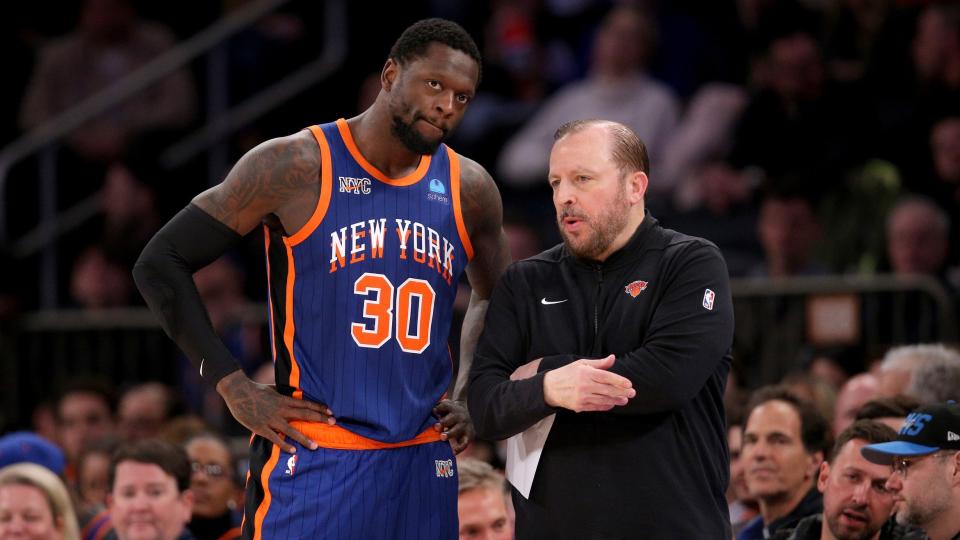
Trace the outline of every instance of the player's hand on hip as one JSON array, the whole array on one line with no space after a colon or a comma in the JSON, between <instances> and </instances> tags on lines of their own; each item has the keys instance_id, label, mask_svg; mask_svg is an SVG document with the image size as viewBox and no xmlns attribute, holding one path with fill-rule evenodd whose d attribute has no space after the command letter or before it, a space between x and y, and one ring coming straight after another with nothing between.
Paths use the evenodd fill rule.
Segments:
<instances>
[{"instance_id":1,"label":"player's hand on hip","mask_svg":"<svg viewBox=\"0 0 960 540\"><path fill-rule=\"evenodd\" d=\"M474 427L464 402L444 398L432 411L439 421L433 427L441 433L441 439L449 441L454 452L459 453L467 447L475 435Z\"/></svg>"},{"instance_id":2,"label":"player's hand on hip","mask_svg":"<svg viewBox=\"0 0 960 540\"><path fill-rule=\"evenodd\" d=\"M217 390L223 397L234 418L245 427L275 444L288 453L295 453L295 447L283 438L288 437L313 450L317 449L317 444L290 425L290 421L297 420L312 422L321 422L333 425L335 421L332 411L325 405L305 400L296 399L278 393L273 386L254 383L243 372L238 370L224 377L217 385Z\"/></svg>"},{"instance_id":3,"label":"player's hand on hip","mask_svg":"<svg viewBox=\"0 0 960 540\"><path fill-rule=\"evenodd\" d=\"M556 407L562 407L576 412L593 411L606 411L618 406L623 406L637 394L629 379L608 371L614 365L615 355L610 355L602 359L592 360L582 359L562 367L548 371L544 377L544 397L547 404Z\"/></svg>"}]
</instances>

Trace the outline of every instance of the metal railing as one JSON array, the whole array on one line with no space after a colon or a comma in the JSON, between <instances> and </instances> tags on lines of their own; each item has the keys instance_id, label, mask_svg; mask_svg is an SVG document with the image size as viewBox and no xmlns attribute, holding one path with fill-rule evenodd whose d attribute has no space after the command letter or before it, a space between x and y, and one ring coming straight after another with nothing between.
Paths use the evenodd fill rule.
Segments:
<instances>
[{"instance_id":1,"label":"metal railing","mask_svg":"<svg viewBox=\"0 0 960 540\"><path fill-rule=\"evenodd\" d=\"M731 284L736 318L734 357L741 369L742 382L750 387L777 382L789 373L803 368L806 362L825 351L852 350L863 365L846 367L864 368L868 362L879 357L889 346L932 341L958 344L958 322L955 300L935 278L929 276L851 275L846 276L802 277L779 280L754 279L733 280Z\"/></svg>"},{"instance_id":2,"label":"metal railing","mask_svg":"<svg viewBox=\"0 0 960 540\"><path fill-rule=\"evenodd\" d=\"M824 297L855 297L860 299L859 333L853 345L869 344L864 350L905 343L913 326L922 326L925 334L917 334L915 340L956 344L958 339L957 316L952 298L935 279L921 276L852 276L840 277L797 278L786 280L734 280L732 286L739 342L735 343L735 361L741 364L754 357L752 386L775 381L795 366L786 361L810 344L803 315L806 300ZM176 381L176 347L165 335L153 315L144 308L94 311L66 310L41 311L20 317L12 333L0 334L0 373L9 384L0 396L3 409L20 418L29 413L41 392L48 392L55 383L83 373L97 373L124 382L152 379ZM235 317L241 325L261 328L263 339L268 339L266 324L267 306L255 303L246 305ZM891 304L891 309L881 309L884 298L899 295L920 301L926 316L904 318L905 311ZM801 316L797 321L782 315L799 308ZM269 342L261 343L262 351L270 351ZM756 340L743 341L744 336L754 336ZM770 357L762 355L767 350L775 351ZM890 328L888 333L880 334L881 328Z\"/></svg>"},{"instance_id":3,"label":"metal railing","mask_svg":"<svg viewBox=\"0 0 960 540\"><path fill-rule=\"evenodd\" d=\"M209 80L207 102L213 115L206 125L172 146L160 156L161 165L168 169L175 168L208 148L219 146L209 153L208 169L211 183L218 181L226 165L225 136L246 125L327 76L343 62L346 56L346 9L344 0L325 0L324 43L319 58L256 94L232 109L226 110L225 86L221 79L226 76L223 42L291 0L257 0L231 13L196 35L72 108L34 128L0 151L0 247L8 246L15 257L22 258L42 250L40 269L40 305L46 309L56 306L57 255L53 240L90 217L94 199L88 199L58 216L56 209L57 187L57 145L67 136L85 123L140 92L204 54L210 54L207 70ZM7 197L9 172L13 165L35 155L39 156L40 220L38 226L13 243L8 234L9 201Z\"/></svg>"}]
</instances>

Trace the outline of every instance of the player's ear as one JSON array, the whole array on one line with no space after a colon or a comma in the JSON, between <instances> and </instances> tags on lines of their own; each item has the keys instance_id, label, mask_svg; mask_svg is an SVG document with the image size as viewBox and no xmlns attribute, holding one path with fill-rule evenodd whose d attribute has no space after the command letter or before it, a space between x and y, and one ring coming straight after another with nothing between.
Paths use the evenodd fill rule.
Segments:
<instances>
[{"instance_id":1,"label":"player's ear","mask_svg":"<svg viewBox=\"0 0 960 540\"><path fill-rule=\"evenodd\" d=\"M383 89L388 92L391 90L396 80L399 73L399 65L393 58L388 58L384 65L381 74L381 85Z\"/></svg>"}]
</instances>

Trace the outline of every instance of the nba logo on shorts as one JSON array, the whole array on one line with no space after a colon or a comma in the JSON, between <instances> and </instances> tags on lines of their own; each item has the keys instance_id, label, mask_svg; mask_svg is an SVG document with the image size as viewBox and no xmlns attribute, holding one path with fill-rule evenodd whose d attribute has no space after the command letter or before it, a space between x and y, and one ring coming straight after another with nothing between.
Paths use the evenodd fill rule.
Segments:
<instances>
[{"instance_id":1,"label":"nba logo on shorts","mask_svg":"<svg viewBox=\"0 0 960 540\"><path fill-rule=\"evenodd\" d=\"M453 477L454 473L453 468L453 461L448 459L449 460L435 460L436 472L436 476L439 478L448 478Z\"/></svg>"},{"instance_id":2,"label":"nba logo on shorts","mask_svg":"<svg viewBox=\"0 0 960 540\"><path fill-rule=\"evenodd\" d=\"M712 310L714 304L715 294L711 289L706 289L703 298L702 304L704 308L708 310Z\"/></svg>"},{"instance_id":3,"label":"nba logo on shorts","mask_svg":"<svg viewBox=\"0 0 960 540\"><path fill-rule=\"evenodd\" d=\"M288 459L286 463L286 468L285 475L292 476L294 475L298 460L298 455L291 455Z\"/></svg>"}]
</instances>

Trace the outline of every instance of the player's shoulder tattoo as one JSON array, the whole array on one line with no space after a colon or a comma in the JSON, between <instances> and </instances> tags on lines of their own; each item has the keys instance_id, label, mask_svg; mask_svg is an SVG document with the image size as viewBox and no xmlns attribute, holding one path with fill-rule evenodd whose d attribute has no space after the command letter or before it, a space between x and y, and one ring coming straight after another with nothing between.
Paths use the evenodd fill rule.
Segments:
<instances>
[{"instance_id":1,"label":"player's shoulder tattoo","mask_svg":"<svg viewBox=\"0 0 960 540\"><path fill-rule=\"evenodd\" d=\"M473 233L480 230L491 228L499 229L502 221L502 203L499 191L491 175L480 165L474 161L459 154L461 164L460 199L463 213L469 232Z\"/></svg>"},{"instance_id":2,"label":"player's shoulder tattoo","mask_svg":"<svg viewBox=\"0 0 960 540\"><path fill-rule=\"evenodd\" d=\"M321 161L317 144L308 130L295 134L266 141L246 153L232 169L222 184L203 195L202 207L215 218L234 228L242 211L253 208L271 212L293 198L302 197L307 189L316 189Z\"/></svg>"}]
</instances>

